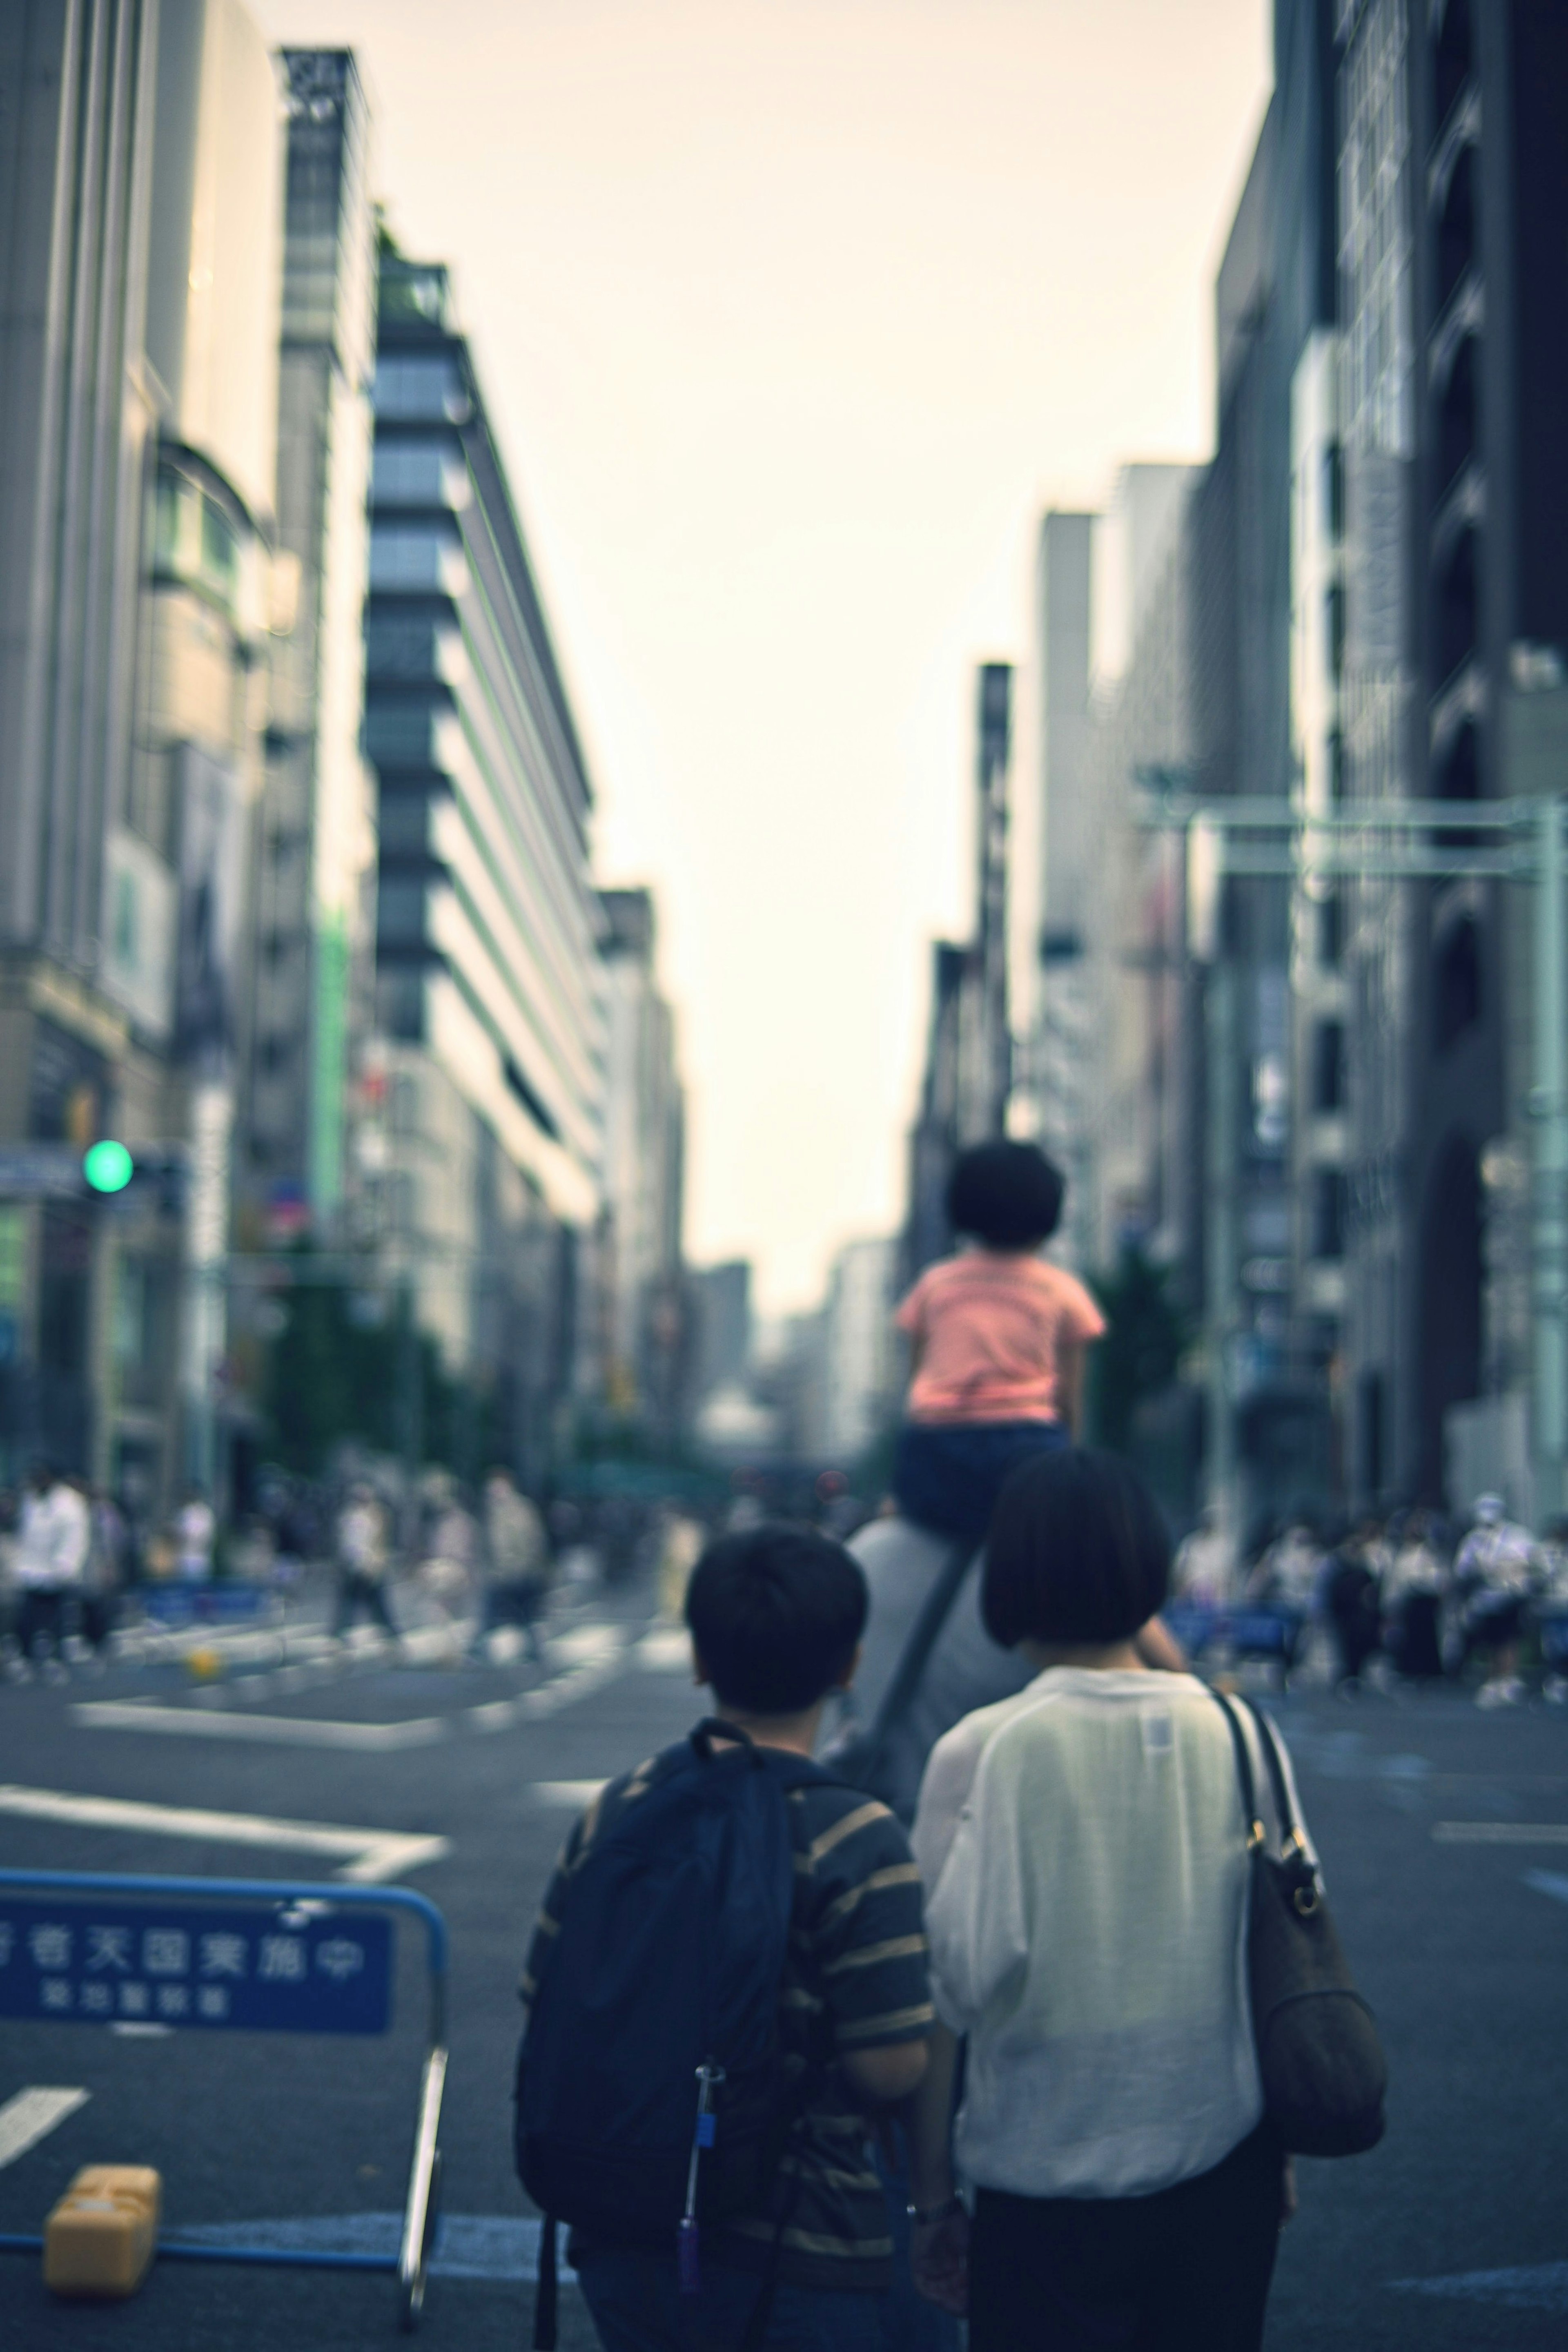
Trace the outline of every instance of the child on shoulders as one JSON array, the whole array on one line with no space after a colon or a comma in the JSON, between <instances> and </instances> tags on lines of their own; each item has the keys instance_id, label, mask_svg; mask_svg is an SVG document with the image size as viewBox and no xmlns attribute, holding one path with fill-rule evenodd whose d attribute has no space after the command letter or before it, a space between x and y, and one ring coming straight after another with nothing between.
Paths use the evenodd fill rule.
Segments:
<instances>
[{"instance_id":1,"label":"child on shoulders","mask_svg":"<svg viewBox=\"0 0 1568 2352\"><path fill-rule=\"evenodd\" d=\"M997 1496L1009 1471L1027 1455L1071 1443L1081 1406L1085 1349L1106 1328L1088 1289L1076 1277L1038 1255L1059 1224L1065 1186L1060 1170L1032 1143L999 1140L967 1150L956 1161L946 1198L951 1224L974 1245L929 1267L898 1307L895 1320L912 1345L913 1375L894 1470L894 1493L904 1516L941 1533L978 1542L985 1535Z\"/></svg>"}]
</instances>

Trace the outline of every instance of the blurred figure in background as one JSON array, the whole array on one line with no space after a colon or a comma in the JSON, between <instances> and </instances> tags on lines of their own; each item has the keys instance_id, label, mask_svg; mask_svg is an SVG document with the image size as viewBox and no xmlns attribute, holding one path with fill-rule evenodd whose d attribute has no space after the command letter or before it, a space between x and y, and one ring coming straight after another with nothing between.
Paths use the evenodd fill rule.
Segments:
<instances>
[{"instance_id":1,"label":"blurred figure in background","mask_svg":"<svg viewBox=\"0 0 1568 2352\"><path fill-rule=\"evenodd\" d=\"M1381 1646L1381 1588L1385 1548L1376 1521L1368 1516L1356 1526L1331 1557L1324 1580L1323 1601L1338 1655L1334 1686L1343 1696L1359 1690L1364 1667Z\"/></svg>"},{"instance_id":2,"label":"blurred figure in background","mask_svg":"<svg viewBox=\"0 0 1568 2352\"><path fill-rule=\"evenodd\" d=\"M90 1520L86 1497L73 1482L56 1473L47 1462L34 1465L21 1506L13 1571L18 1593L16 1633L19 1647L18 1672L26 1676L35 1660L47 1651L45 1671L52 1678L62 1678L67 1671L64 1660L68 1604L80 1592L90 1545Z\"/></svg>"},{"instance_id":3,"label":"blurred figure in background","mask_svg":"<svg viewBox=\"0 0 1568 2352\"><path fill-rule=\"evenodd\" d=\"M1217 1505L1205 1505L1196 1526L1182 1541L1176 1553L1172 1576L1172 1597L1196 1608L1218 1608L1223 1605L1231 1592L1235 1561L1235 1548L1224 1527L1222 1516Z\"/></svg>"},{"instance_id":4,"label":"blurred figure in background","mask_svg":"<svg viewBox=\"0 0 1568 2352\"><path fill-rule=\"evenodd\" d=\"M351 1487L336 1526L337 1601L332 1631L333 1638L342 1640L362 1613L394 1643L401 1638L389 1609L385 1588L391 1562L387 1514L373 1488L361 1481Z\"/></svg>"},{"instance_id":5,"label":"blurred figure in background","mask_svg":"<svg viewBox=\"0 0 1568 2352\"><path fill-rule=\"evenodd\" d=\"M200 1483L191 1482L174 1517L175 1574L188 1582L207 1581L213 1574L217 1517Z\"/></svg>"},{"instance_id":6,"label":"blurred figure in background","mask_svg":"<svg viewBox=\"0 0 1568 2352\"><path fill-rule=\"evenodd\" d=\"M660 1616L668 1624L683 1623L686 1587L707 1538L702 1523L683 1509L678 1503L669 1504L662 1514L655 1571Z\"/></svg>"},{"instance_id":7,"label":"blurred figure in background","mask_svg":"<svg viewBox=\"0 0 1568 2352\"><path fill-rule=\"evenodd\" d=\"M1462 1609L1460 1667L1478 1651L1488 1654L1488 1672L1477 1694L1477 1705L1485 1707L1521 1704L1525 1694L1518 1664L1526 1612L1542 1576L1543 1561L1530 1529L1508 1518L1503 1497L1491 1492L1476 1498L1473 1527L1455 1561L1455 1595Z\"/></svg>"},{"instance_id":8,"label":"blurred figure in background","mask_svg":"<svg viewBox=\"0 0 1568 2352\"><path fill-rule=\"evenodd\" d=\"M497 1634L514 1633L537 1663L544 1661L538 1626L549 1586L549 1545L543 1520L531 1499L518 1489L509 1471L497 1466L486 1477L484 1496L484 1536L487 1583L481 1640L488 1640L495 1655Z\"/></svg>"},{"instance_id":9,"label":"blurred figure in background","mask_svg":"<svg viewBox=\"0 0 1568 2352\"><path fill-rule=\"evenodd\" d=\"M128 1523L113 1497L103 1487L93 1487L89 1498L89 1537L81 1601L81 1633L100 1664L105 1660L118 1616L120 1595L127 1580L129 1537Z\"/></svg>"},{"instance_id":10,"label":"blurred figure in background","mask_svg":"<svg viewBox=\"0 0 1568 2352\"><path fill-rule=\"evenodd\" d=\"M1398 1675L1409 1681L1434 1682L1442 1678L1441 1617L1448 1578L1431 1513L1417 1507L1406 1516L1391 1547L1391 1559L1381 1585L1385 1646Z\"/></svg>"}]
</instances>

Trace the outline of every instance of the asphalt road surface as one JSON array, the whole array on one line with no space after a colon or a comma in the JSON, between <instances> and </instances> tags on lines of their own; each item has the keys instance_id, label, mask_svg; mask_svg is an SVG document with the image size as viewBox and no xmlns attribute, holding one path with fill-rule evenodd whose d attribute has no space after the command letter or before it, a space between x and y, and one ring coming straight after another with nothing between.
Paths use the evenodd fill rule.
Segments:
<instances>
[{"instance_id":1,"label":"asphalt road surface","mask_svg":"<svg viewBox=\"0 0 1568 2352\"><path fill-rule=\"evenodd\" d=\"M339 1872L417 1886L444 1911L452 1933L451 2063L444 2116L444 2232L421 2329L424 2343L477 2352L527 2343L536 2233L510 2168L509 2090L519 2019L514 1987L534 1903L584 1788L678 1736L696 1711L677 1639L651 1628L645 1599L581 1598L558 1624L543 1666L460 1664L437 1626L419 1637L413 1662L336 1658L308 1632L280 1670L264 1640L232 1639L225 1678L198 1687L178 1658L118 1664L101 1680L0 1688L0 1854L9 1865L324 1879ZM1268 2342L1277 2352L1333 2347L1561 2347L1568 2329L1568 1713L1542 1707L1486 1715L1455 1695L1339 1703L1315 1693L1279 1703L1343 1933L1385 2033L1394 2074L1389 2137L1370 2158L1301 2167L1301 2212L1284 2235ZM423 2014L421 1938L401 1927L392 2029L381 2039L143 2031L0 2021L0 2231L34 2231L78 2165L99 2160L152 2163L164 2176L166 2234L375 2250L394 2243L412 2138ZM45 2294L36 2255L0 2254L7 2346L139 2352L383 2345L395 2335L394 2287L380 2274L165 2262L129 2305L61 2306ZM27 2088L87 2094L29 2143ZM567 2352L594 2340L570 2286L560 2332ZM310 1845L298 1824L336 1832Z\"/></svg>"}]
</instances>

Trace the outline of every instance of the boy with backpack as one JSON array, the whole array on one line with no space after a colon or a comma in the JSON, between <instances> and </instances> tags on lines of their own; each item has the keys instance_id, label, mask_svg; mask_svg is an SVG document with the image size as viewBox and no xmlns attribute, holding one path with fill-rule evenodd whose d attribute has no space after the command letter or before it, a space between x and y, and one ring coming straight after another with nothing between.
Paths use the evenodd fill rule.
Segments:
<instances>
[{"instance_id":1,"label":"boy with backpack","mask_svg":"<svg viewBox=\"0 0 1568 2352\"><path fill-rule=\"evenodd\" d=\"M713 1543L695 1570L685 1605L697 1682L712 1686L716 1712L679 1744L608 1785L572 1832L546 1895L520 1989L531 2013L519 2058L517 2144L519 2175L546 2217L535 2343L554 2343L554 2221L572 2224L570 2253L605 2352L875 2352L893 2249L885 2194L868 2151L873 2116L909 2096L923 2075L931 2025L920 1883L904 1832L885 1806L835 1780L810 1759L824 1698L852 1677L867 1608L862 1573L841 1546L804 1528L766 1523Z\"/></svg>"}]
</instances>

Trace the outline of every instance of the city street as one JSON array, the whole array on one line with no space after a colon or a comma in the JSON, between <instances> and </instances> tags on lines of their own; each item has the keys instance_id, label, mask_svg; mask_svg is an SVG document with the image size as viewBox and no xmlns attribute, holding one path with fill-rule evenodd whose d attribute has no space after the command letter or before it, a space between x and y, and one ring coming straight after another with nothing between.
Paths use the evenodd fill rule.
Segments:
<instances>
[{"instance_id":1,"label":"city street","mask_svg":"<svg viewBox=\"0 0 1568 2352\"><path fill-rule=\"evenodd\" d=\"M544 1669L459 1664L436 1655L439 1628L416 1639L414 1663L393 1667L364 1655L269 1668L256 1637L230 1637L240 1656L227 1679L200 1687L177 1663L118 1666L101 1680L0 1690L0 1849L12 1865L329 1878L334 1872L405 1879L442 1907L453 1934L451 2061L444 2120L445 2228L421 2332L431 2346L514 2347L523 2341L536 2238L510 2169L508 2093L519 2016L513 1989L530 1911L573 1810L594 1781L678 1734L694 1711L679 1638L651 1627L648 1601L583 1598L559 1623ZM1568 2278L1560 2187L1568 2158L1561 1994L1568 1952L1568 1717L1552 1709L1483 1714L1452 1696L1337 1703L1314 1691L1280 1706L1343 1932L1387 2037L1394 2079L1386 2144L1358 2163L1301 2166L1301 2211L1285 2237L1269 2337L1271 2347L1544 2347L1561 2343ZM34 2230L77 2166L99 2159L152 2163L164 2175L166 2233L369 2250L393 2243L412 2134L422 2005L420 1937L402 1927L392 2031L371 2041L0 2025L0 2231ZM383 2275L164 2263L130 2305L59 2307L46 2295L34 2258L5 2256L9 2343L31 2347L378 2345L394 2333L394 2285ZM89 2095L47 2134L8 2161L4 2104L30 2085L78 2089ZM591 2344L580 2302L567 2290L562 2345ZM346 1832L315 1854L287 1842L308 1822ZM68 1799L118 1801L147 1811L108 1820ZM193 1811L239 1817L227 1825L181 1821Z\"/></svg>"}]
</instances>

